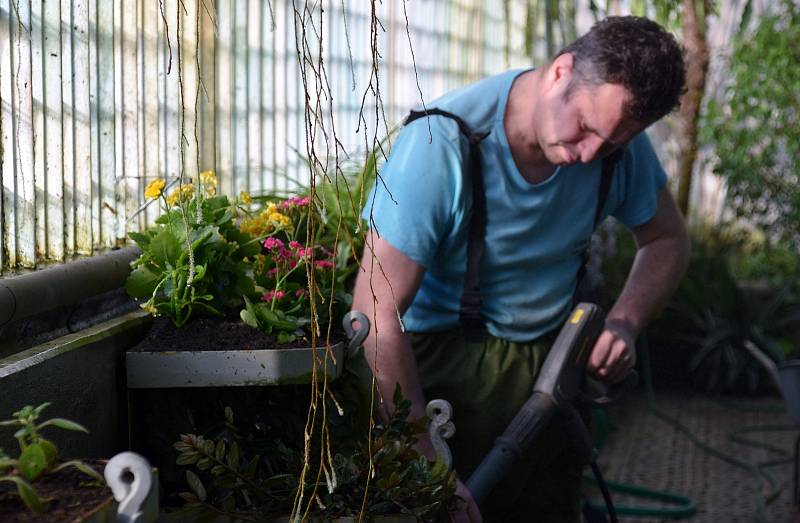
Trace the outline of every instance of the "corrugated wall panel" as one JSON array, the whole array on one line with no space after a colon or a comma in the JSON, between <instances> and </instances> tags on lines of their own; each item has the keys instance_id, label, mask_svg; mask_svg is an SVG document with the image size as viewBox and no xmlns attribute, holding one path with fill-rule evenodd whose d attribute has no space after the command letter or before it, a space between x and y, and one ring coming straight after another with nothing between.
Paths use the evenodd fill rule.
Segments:
<instances>
[{"instance_id":1,"label":"corrugated wall panel","mask_svg":"<svg viewBox=\"0 0 800 523\"><path fill-rule=\"evenodd\" d=\"M18 2L11 15L12 46L12 63L13 79L12 105L15 114L12 146L15 150L14 177L12 192L12 212L15 240L15 265L33 267L37 260L35 191L36 187L34 157L32 76L32 26L30 2Z\"/></svg>"},{"instance_id":2,"label":"corrugated wall panel","mask_svg":"<svg viewBox=\"0 0 800 523\"><path fill-rule=\"evenodd\" d=\"M511 0L512 21L504 20L502 0L469 0L385 2L376 4L381 64L377 83L385 105L378 108L371 94L364 95L371 79L370 2L343 0L313 3L304 11L305 2L286 0L233 0L216 4L210 0L60 0L56 2L0 0L0 142L2 146L2 176L0 272L9 273L124 243L126 232L152 223L158 213L157 205L145 206L144 187L155 178L195 177L199 170L216 169L222 192L235 196L240 191L290 191L307 181L304 100L294 31L304 18L315 22L307 34L311 56L318 54L317 34L322 34L327 81L310 87L330 88L336 133L344 148L337 153L357 159L374 134L384 135L383 113L390 128L398 123L407 110L420 102L419 84L426 102L464 83L501 70L507 56L510 67L530 62L521 52L525 0ZM331 142L317 128L314 143L320 156L337 154ZM326 127L331 125L330 99L319 100ZM405 24L410 26L418 79L415 75ZM363 100L363 121L358 120Z\"/></svg>"},{"instance_id":3,"label":"corrugated wall panel","mask_svg":"<svg viewBox=\"0 0 800 523\"><path fill-rule=\"evenodd\" d=\"M90 79L91 64L90 59L90 0L74 0L72 4L71 37L73 55L72 66L72 82L73 116L70 122L74 138L73 171L73 180L75 191L73 202L75 246L71 254L89 254L93 251L92 206L92 142L91 119L92 109Z\"/></svg>"},{"instance_id":4,"label":"corrugated wall panel","mask_svg":"<svg viewBox=\"0 0 800 523\"><path fill-rule=\"evenodd\" d=\"M14 161L13 118L11 62L11 18L9 14L9 0L0 0L0 9L3 15L0 21L0 144L2 167L0 171L0 268L15 265L16 261L14 256L15 248L14 244L16 238L13 226L13 215L11 211L14 201Z\"/></svg>"}]
</instances>

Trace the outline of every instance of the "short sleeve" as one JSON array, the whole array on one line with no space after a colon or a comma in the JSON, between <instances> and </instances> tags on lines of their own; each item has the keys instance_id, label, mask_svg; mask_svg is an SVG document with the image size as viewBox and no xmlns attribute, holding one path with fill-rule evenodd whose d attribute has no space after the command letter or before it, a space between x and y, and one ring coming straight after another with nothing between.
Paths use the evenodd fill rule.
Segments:
<instances>
[{"instance_id":1,"label":"short sleeve","mask_svg":"<svg viewBox=\"0 0 800 523\"><path fill-rule=\"evenodd\" d=\"M463 161L465 157L457 125L444 117L434 116L417 120L403 128L394 144L387 160L380 171L373 190L362 213L363 217L381 238L427 269L432 263L443 238L449 233L453 225L453 219L459 207L463 206Z\"/></svg>"},{"instance_id":2,"label":"short sleeve","mask_svg":"<svg viewBox=\"0 0 800 523\"><path fill-rule=\"evenodd\" d=\"M616 188L617 192L617 205L611 214L629 228L634 228L647 222L654 216L657 208L657 195L666 184L667 178L648 137L644 132L639 135L629 144L621 165L617 166Z\"/></svg>"}]
</instances>

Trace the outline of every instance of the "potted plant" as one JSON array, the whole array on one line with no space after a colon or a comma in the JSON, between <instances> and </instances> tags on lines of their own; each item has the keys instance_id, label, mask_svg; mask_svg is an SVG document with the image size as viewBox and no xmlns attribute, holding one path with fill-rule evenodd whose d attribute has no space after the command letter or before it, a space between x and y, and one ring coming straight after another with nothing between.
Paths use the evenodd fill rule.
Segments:
<instances>
[{"instance_id":1,"label":"potted plant","mask_svg":"<svg viewBox=\"0 0 800 523\"><path fill-rule=\"evenodd\" d=\"M54 428L87 433L87 429L75 422L60 418L53 418L41 422L39 418L50 403L45 403L37 407L27 406L12 414L12 419L0 422L0 427L16 428L14 435L19 445L19 454L13 458L0 451L0 521L21 521L76 522L95 523L115 521L117 504L102 475L105 462L100 460L87 461L71 460L61 462L56 444L42 436L43 431ZM152 509L141 521L154 521L156 515Z\"/></svg>"},{"instance_id":2,"label":"potted plant","mask_svg":"<svg viewBox=\"0 0 800 523\"><path fill-rule=\"evenodd\" d=\"M369 438L355 438L346 430L335 429L328 451L331 459L317 465L306 475L299 474L303 464L303 449L291 445L303 439L276 437L272 423L263 418L236 423L231 407L225 408L225 428L212 437L185 433L173 446L178 452L177 464L185 467L186 484L190 489L179 495L187 504L173 516L177 518L223 516L234 521L333 521L342 523L356 520L395 522L435 521L445 514L455 489L455 475L441 461L430 462L413 448L419 435L426 430L427 420L408 421L411 402L403 398L398 386L394 396L395 411L388 423L376 425Z\"/></svg>"},{"instance_id":3,"label":"potted plant","mask_svg":"<svg viewBox=\"0 0 800 523\"><path fill-rule=\"evenodd\" d=\"M329 358L324 368L330 378L337 378L344 352L342 340L320 335L319 325L327 324L329 315L343 315L350 302L341 284L333 276L337 267L332 248L318 242L310 233L309 222L318 218L310 197L279 198L272 196L254 198L243 192L234 200L216 194L217 178L209 171L199 174L199 185L180 184L167 194L165 180L156 180L148 186L147 195L164 209L155 226L142 233L129 234L142 250L125 287L131 296L143 300L141 307L158 316L149 336L126 357L129 388L236 386L309 382L314 371L314 351L317 363Z\"/></svg>"}]
</instances>

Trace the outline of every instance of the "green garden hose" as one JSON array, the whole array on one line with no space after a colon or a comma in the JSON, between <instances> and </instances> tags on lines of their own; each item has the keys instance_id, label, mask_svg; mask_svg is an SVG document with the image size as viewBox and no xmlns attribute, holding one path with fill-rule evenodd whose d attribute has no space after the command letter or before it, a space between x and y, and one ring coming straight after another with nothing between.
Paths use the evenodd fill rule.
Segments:
<instances>
[{"instance_id":1,"label":"green garden hose","mask_svg":"<svg viewBox=\"0 0 800 523\"><path fill-rule=\"evenodd\" d=\"M754 521L766 523L765 509L767 505L778 497L782 488L766 469L792 462L794 458L792 452L777 446L747 438L748 434L763 432L793 431L798 429L792 425L764 425L743 427L734 431L728 435L728 439L739 444L764 449L779 456L762 462L750 463L729 455L702 441L696 436L682 423L657 408L653 388L647 340L643 337L640 349L641 365L647 396L648 412L672 426L705 452L735 467L744 469L752 475L754 479L766 485L769 489L765 495L759 488L754 495L755 512ZM682 519L692 516L696 511L697 503L683 495L636 486L606 481L610 490L652 500L677 504L677 507L659 508L623 506L617 506L616 510L619 515L668 519ZM593 420L597 429L596 443L599 450L607 439L608 423L604 411L593 411ZM772 412L785 412L783 406L756 407L749 405L728 401L720 402L723 406L739 410L768 410ZM593 509L604 510L602 504L590 502ZM584 480L595 481L591 476L585 476Z\"/></svg>"}]
</instances>

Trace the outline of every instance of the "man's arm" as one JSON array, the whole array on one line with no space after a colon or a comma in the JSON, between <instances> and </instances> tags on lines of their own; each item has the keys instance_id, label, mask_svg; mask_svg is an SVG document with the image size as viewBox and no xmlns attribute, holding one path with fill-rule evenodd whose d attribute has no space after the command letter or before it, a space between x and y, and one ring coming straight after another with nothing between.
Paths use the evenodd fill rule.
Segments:
<instances>
[{"instance_id":1,"label":"man's arm","mask_svg":"<svg viewBox=\"0 0 800 523\"><path fill-rule=\"evenodd\" d=\"M684 222L668 189L664 187L658 195L657 209L653 219L633 229L637 250L628 278L622 292L607 316L605 330L598 339L588 362L587 370L599 379L613 383L622 380L634 366L636 357L634 347L635 341L646 325L666 303L677 286L687 267L690 253L689 237Z\"/></svg>"},{"instance_id":2,"label":"man's arm","mask_svg":"<svg viewBox=\"0 0 800 523\"><path fill-rule=\"evenodd\" d=\"M413 403L409 418L417 419L425 415L426 403L420 381L415 358L409 340L402 331L399 319L411 303L421 283L425 269L370 230L368 234L362 262L362 269L357 276L353 299L353 310L361 311L371 320L372 327L364 343L364 355L375 377L380 395L385 400L380 409L384 415L388 415L393 407L391 400L396 384L400 384L404 396ZM457 523L481 523L482 519L477 505L463 482L458 479L455 495L466 501L450 513L451 519ZM435 452L427 434L421 434L417 447L429 459L435 459Z\"/></svg>"},{"instance_id":3,"label":"man's arm","mask_svg":"<svg viewBox=\"0 0 800 523\"><path fill-rule=\"evenodd\" d=\"M372 327L363 345L365 357L375 376L379 393L385 401L381 409L387 415L393 407L391 400L396 384L400 384L404 396L412 401L411 419L415 419L425 415L425 401L420 383L415 359L409 341L402 331L399 319L409 306L421 283L425 269L370 230L368 234L361 270L357 276L353 299L353 310L362 311L370 320Z\"/></svg>"}]
</instances>

